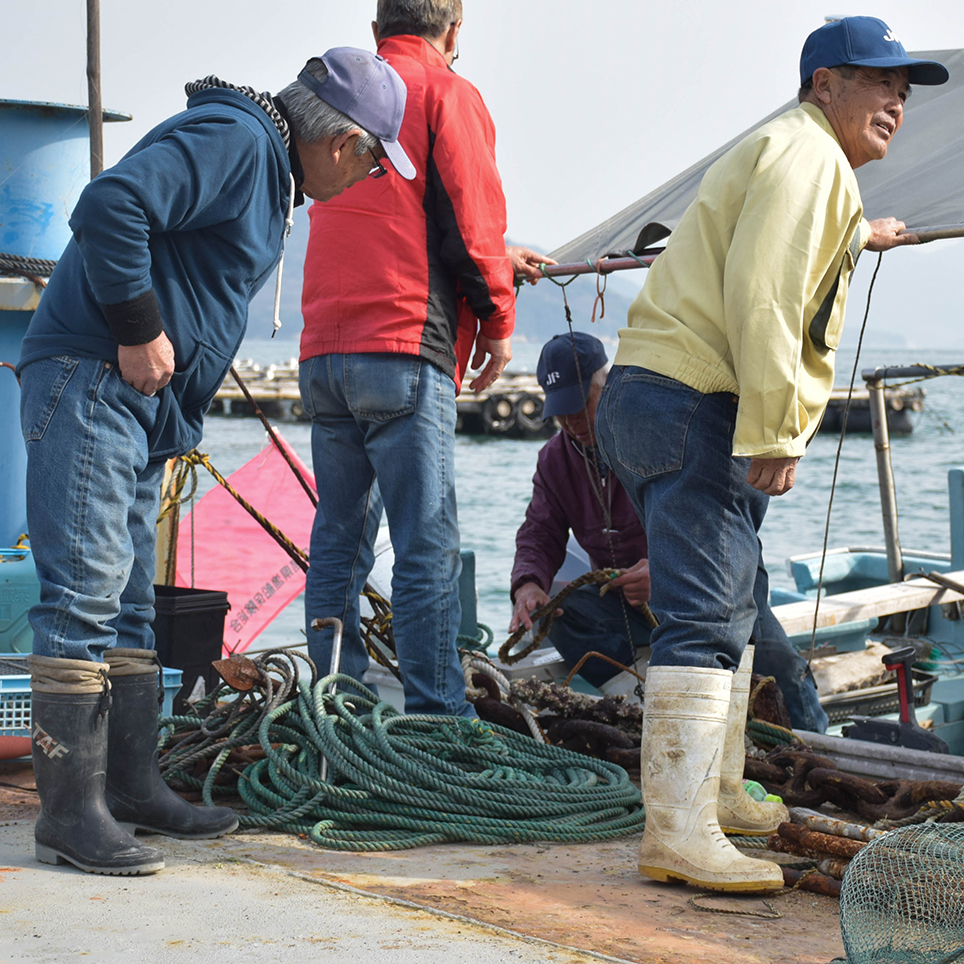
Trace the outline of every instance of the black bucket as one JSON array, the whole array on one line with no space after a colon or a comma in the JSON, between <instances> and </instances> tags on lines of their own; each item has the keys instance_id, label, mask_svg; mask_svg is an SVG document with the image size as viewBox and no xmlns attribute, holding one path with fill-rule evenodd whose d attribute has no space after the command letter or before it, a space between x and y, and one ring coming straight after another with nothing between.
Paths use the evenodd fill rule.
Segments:
<instances>
[{"instance_id":1,"label":"black bucket","mask_svg":"<svg viewBox=\"0 0 964 964\"><path fill-rule=\"evenodd\" d=\"M204 682L204 693L210 693L221 680L210 664L222 658L225 615L230 607L225 592L166 585L155 585L155 648L163 666L183 670L182 687L174 698L173 711L176 716L191 712L186 700L196 688L199 676Z\"/></svg>"}]
</instances>

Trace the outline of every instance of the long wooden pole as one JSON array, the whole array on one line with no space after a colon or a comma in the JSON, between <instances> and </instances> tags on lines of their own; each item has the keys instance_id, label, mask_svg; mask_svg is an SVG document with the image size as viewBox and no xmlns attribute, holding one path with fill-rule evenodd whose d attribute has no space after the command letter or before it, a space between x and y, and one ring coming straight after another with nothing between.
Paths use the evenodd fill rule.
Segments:
<instances>
[{"instance_id":1,"label":"long wooden pole","mask_svg":"<svg viewBox=\"0 0 964 964\"><path fill-rule=\"evenodd\" d=\"M88 120L90 135L90 175L93 180L103 169L103 114L101 90L100 61L100 0L87 0L87 69L88 91Z\"/></svg>"}]
</instances>

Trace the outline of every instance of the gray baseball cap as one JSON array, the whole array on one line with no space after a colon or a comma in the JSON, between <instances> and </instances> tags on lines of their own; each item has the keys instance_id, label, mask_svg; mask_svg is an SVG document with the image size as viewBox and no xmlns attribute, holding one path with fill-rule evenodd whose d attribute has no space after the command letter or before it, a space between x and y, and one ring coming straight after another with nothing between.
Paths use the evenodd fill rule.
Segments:
<instances>
[{"instance_id":1,"label":"gray baseball cap","mask_svg":"<svg viewBox=\"0 0 964 964\"><path fill-rule=\"evenodd\" d=\"M407 95L406 85L395 70L379 55L358 48L340 47L330 49L320 58L328 70L328 76L320 81L304 67L297 79L330 106L343 113L365 130L377 137L394 169L405 179L410 180L416 176L416 169L397 140L403 119Z\"/></svg>"}]
</instances>

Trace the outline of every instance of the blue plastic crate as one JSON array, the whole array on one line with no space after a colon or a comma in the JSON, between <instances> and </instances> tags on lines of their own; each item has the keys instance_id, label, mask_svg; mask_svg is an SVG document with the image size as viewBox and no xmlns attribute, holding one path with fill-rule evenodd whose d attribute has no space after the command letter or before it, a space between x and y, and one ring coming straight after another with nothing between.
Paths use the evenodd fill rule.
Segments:
<instances>
[{"instance_id":1,"label":"blue plastic crate","mask_svg":"<svg viewBox=\"0 0 964 964\"><path fill-rule=\"evenodd\" d=\"M4 656L0 659L0 737L28 737L30 733L31 714L30 674L17 674L19 658ZM182 673L180 669L163 668L164 701L160 712L162 716L170 716L173 711L173 698L180 688ZM26 670L26 656L21 661Z\"/></svg>"}]
</instances>

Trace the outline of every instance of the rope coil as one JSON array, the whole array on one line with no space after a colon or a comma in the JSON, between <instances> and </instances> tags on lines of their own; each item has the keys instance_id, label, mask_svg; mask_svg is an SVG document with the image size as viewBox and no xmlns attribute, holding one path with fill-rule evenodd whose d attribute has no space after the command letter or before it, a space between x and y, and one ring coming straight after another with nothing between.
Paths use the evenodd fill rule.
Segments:
<instances>
[{"instance_id":1,"label":"rope coil","mask_svg":"<svg viewBox=\"0 0 964 964\"><path fill-rule=\"evenodd\" d=\"M320 680L298 676L290 653L279 651L254 659L260 670L260 684L244 694L224 685L208 698L211 716L167 718L162 771L201 789L205 804L214 805L217 777L232 751L257 741L260 758L244 767L237 789L250 813L240 815L241 827L269 827L303 835L332 850L387 851L451 841L498 843L544 840L569 841L603 840L641 831L645 819L640 794L621 767L554 747L479 720L400 714L352 678L335 674ZM213 761L203 780L188 771L201 758ZM322 765L327 765L327 779L321 779Z\"/></svg>"}]
</instances>

